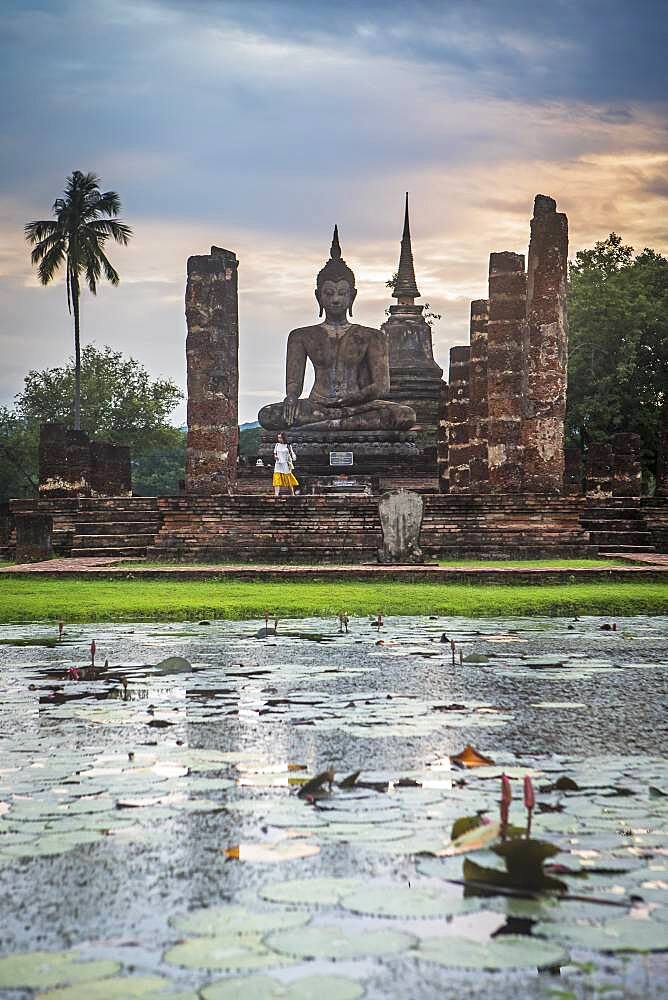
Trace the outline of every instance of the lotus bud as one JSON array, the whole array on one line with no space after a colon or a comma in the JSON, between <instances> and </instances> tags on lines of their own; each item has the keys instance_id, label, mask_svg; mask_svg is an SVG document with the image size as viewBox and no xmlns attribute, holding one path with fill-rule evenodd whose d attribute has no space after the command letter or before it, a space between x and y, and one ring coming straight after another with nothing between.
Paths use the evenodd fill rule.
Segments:
<instances>
[{"instance_id":1,"label":"lotus bud","mask_svg":"<svg viewBox=\"0 0 668 1000\"><path fill-rule=\"evenodd\" d=\"M96 645L95 640L92 640L90 644L91 662L94 667L96 649Z\"/></svg>"},{"instance_id":2,"label":"lotus bud","mask_svg":"<svg viewBox=\"0 0 668 1000\"><path fill-rule=\"evenodd\" d=\"M524 780L524 804L527 810L527 822L526 835L529 839L531 832L532 813L535 806L535 793L532 781L529 775L525 775Z\"/></svg>"},{"instance_id":3,"label":"lotus bud","mask_svg":"<svg viewBox=\"0 0 668 1000\"><path fill-rule=\"evenodd\" d=\"M500 819L502 836L505 836L505 830L508 824L510 804L512 800L512 788L509 778L503 773L501 779Z\"/></svg>"}]
</instances>

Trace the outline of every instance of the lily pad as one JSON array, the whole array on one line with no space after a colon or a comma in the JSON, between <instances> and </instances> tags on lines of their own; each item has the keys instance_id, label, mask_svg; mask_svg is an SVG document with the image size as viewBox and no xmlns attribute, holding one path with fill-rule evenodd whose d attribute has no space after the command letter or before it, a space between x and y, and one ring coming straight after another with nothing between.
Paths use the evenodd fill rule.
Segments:
<instances>
[{"instance_id":1,"label":"lily pad","mask_svg":"<svg viewBox=\"0 0 668 1000\"><path fill-rule=\"evenodd\" d=\"M234 933L225 935L207 936L187 939L168 949L164 955L164 962L189 968L228 970L253 969L290 964L290 960L269 950L262 942L259 934L249 934L242 937Z\"/></svg>"},{"instance_id":2,"label":"lily pad","mask_svg":"<svg viewBox=\"0 0 668 1000\"><path fill-rule=\"evenodd\" d=\"M0 987L7 989L43 989L55 986L93 981L115 975L121 968L120 963L110 960L88 961L78 961L79 952L72 950L58 952L38 951L19 953L0 958Z\"/></svg>"},{"instance_id":3,"label":"lily pad","mask_svg":"<svg viewBox=\"0 0 668 1000\"><path fill-rule=\"evenodd\" d=\"M505 935L483 943L457 937L429 938L421 940L417 954L419 958L452 968L460 968L482 970L491 970L517 968L546 968L564 964L569 960L561 947L526 936Z\"/></svg>"},{"instance_id":4,"label":"lily pad","mask_svg":"<svg viewBox=\"0 0 668 1000\"><path fill-rule=\"evenodd\" d=\"M346 895L350 894L362 885L358 880L350 878L322 877L297 879L268 884L260 889L259 893L262 898L275 902L310 905L335 905Z\"/></svg>"},{"instance_id":5,"label":"lily pad","mask_svg":"<svg viewBox=\"0 0 668 1000\"><path fill-rule=\"evenodd\" d=\"M281 1000L356 1000L363 995L364 989L353 980L337 976L310 976L288 982L281 981L261 975L247 977L229 978L212 983L201 991L202 1000Z\"/></svg>"},{"instance_id":6,"label":"lily pad","mask_svg":"<svg viewBox=\"0 0 668 1000\"><path fill-rule=\"evenodd\" d=\"M534 933L540 936L582 949L613 952L647 952L668 950L668 925L648 919L624 917L596 925L537 923L534 928Z\"/></svg>"},{"instance_id":7,"label":"lily pad","mask_svg":"<svg viewBox=\"0 0 668 1000\"><path fill-rule=\"evenodd\" d=\"M170 924L177 929L191 934L215 936L235 933L240 935L255 934L263 934L271 930L298 927L308 922L310 915L302 912L275 910L263 912L253 912L238 904L205 908L174 916L170 920Z\"/></svg>"},{"instance_id":8,"label":"lily pad","mask_svg":"<svg viewBox=\"0 0 668 1000\"><path fill-rule=\"evenodd\" d=\"M361 889L343 898L340 903L345 909L361 914L385 917L410 918L428 918L459 913L466 908L461 889L455 886L434 888L416 887L371 886Z\"/></svg>"},{"instance_id":9,"label":"lily pad","mask_svg":"<svg viewBox=\"0 0 668 1000\"><path fill-rule=\"evenodd\" d=\"M168 994L163 991L171 985L170 980L159 976L115 976L113 977L56 989L38 995L38 1000L123 1000L140 997L150 1000L157 997L170 997L170 1000L178 1000L179 994Z\"/></svg>"},{"instance_id":10,"label":"lily pad","mask_svg":"<svg viewBox=\"0 0 668 1000\"><path fill-rule=\"evenodd\" d=\"M415 939L410 935L390 930L367 931L349 930L339 925L319 925L295 930L276 932L267 936L266 942L269 947L280 953L304 959L333 959L340 960L368 956L381 956L401 953L415 946Z\"/></svg>"}]
</instances>

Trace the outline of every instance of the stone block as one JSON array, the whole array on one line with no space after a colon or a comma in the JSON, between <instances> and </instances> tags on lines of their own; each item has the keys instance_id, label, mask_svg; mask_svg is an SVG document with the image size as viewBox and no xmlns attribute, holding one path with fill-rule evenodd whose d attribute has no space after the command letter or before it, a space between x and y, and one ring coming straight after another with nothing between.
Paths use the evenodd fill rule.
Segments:
<instances>
[{"instance_id":1,"label":"stone block","mask_svg":"<svg viewBox=\"0 0 668 1000\"><path fill-rule=\"evenodd\" d=\"M470 346L456 346L450 349L448 408L448 451L449 473L449 492L454 493L467 491L470 483L469 456L469 376Z\"/></svg>"},{"instance_id":2,"label":"stone block","mask_svg":"<svg viewBox=\"0 0 668 1000\"><path fill-rule=\"evenodd\" d=\"M91 472L90 483L92 495L113 497L130 496L132 492L131 465L131 455L129 446L118 445L99 441L95 441L90 444L91 466Z\"/></svg>"},{"instance_id":3,"label":"stone block","mask_svg":"<svg viewBox=\"0 0 668 1000\"><path fill-rule=\"evenodd\" d=\"M423 556L420 546L420 538L424 509L424 502L421 495L410 491L400 490L382 496L377 504L383 536L383 545L377 554L380 563L423 563Z\"/></svg>"},{"instance_id":4,"label":"stone block","mask_svg":"<svg viewBox=\"0 0 668 1000\"><path fill-rule=\"evenodd\" d=\"M578 496L582 495L583 491L584 469L582 451L577 445L569 445L565 447L564 462L564 477L563 492L569 496Z\"/></svg>"},{"instance_id":5,"label":"stone block","mask_svg":"<svg viewBox=\"0 0 668 1000\"><path fill-rule=\"evenodd\" d=\"M29 513L17 513L15 517L16 533L16 563L35 561L39 561L51 558L53 554L52 538L53 534L53 517L49 514L33 512Z\"/></svg>"},{"instance_id":6,"label":"stone block","mask_svg":"<svg viewBox=\"0 0 668 1000\"><path fill-rule=\"evenodd\" d=\"M642 490L642 480L640 458L640 450L641 440L639 435L631 433L619 433L614 435L612 439L613 457L613 496L640 497Z\"/></svg>"},{"instance_id":7,"label":"stone block","mask_svg":"<svg viewBox=\"0 0 668 1000\"><path fill-rule=\"evenodd\" d=\"M611 497L613 492L613 448L608 442L591 442L587 450L586 459L586 497L601 499Z\"/></svg>"},{"instance_id":8,"label":"stone block","mask_svg":"<svg viewBox=\"0 0 668 1000\"><path fill-rule=\"evenodd\" d=\"M39 496L47 497L90 496L91 458L89 436L83 431L76 431L62 424L53 422L40 425L39 450Z\"/></svg>"},{"instance_id":9,"label":"stone block","mask_svg":"<svg viewBox=\"0 0 668 1000\"><path fill-rule=\"evenodd\" d=\"M437 461L439 493L449 493L449 437L448 414L449 386L444 379L440 387L439 421L438 428Z\"/></svg>"}]
</instances>

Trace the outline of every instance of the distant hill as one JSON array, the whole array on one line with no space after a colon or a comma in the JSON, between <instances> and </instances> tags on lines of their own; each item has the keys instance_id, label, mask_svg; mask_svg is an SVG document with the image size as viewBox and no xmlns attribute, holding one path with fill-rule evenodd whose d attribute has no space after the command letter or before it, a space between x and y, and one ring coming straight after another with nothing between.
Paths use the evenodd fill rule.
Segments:
<instances>
[{"instance_id":1,"label":"distant hill","mask_svg":"<svg viewBox=\"0 0 668 1000\"><path fill-rule=\"evenodd\" d=\"M241 431L254 429L260 426L258 421L251 422L246 422L239 425L239 430Z\"/></svg>"}]
</instances>

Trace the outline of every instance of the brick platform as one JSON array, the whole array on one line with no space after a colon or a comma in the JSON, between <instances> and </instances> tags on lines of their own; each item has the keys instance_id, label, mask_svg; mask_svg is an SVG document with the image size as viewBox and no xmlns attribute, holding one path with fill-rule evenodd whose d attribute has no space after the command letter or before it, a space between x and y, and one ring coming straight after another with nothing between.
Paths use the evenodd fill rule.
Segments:
<instances>
[{"instance_id":1,"label":"brick platform","mask_svg":"<svg viewBox=\"0 0 668 1000\"><path fill-rule=\"evenodd\" d=\"M246 494L240 495L159 497L63 498L12 501L3 530L7 540L5 552L11 556L16 542L12 522L20 513L44 513L52 516L54 554L66 557L144 557L195 561L218 560L242 562L374 563L382 540L376 496L302 496L293 498ZM665 549L668 536L668 498L641 501L630 498L592 499L518 494L426 494L421 546L427 558L488 558L580 557L613 552L649 552Z\"/></svg>"}]
</instances>

